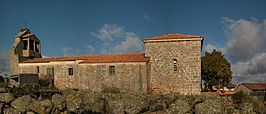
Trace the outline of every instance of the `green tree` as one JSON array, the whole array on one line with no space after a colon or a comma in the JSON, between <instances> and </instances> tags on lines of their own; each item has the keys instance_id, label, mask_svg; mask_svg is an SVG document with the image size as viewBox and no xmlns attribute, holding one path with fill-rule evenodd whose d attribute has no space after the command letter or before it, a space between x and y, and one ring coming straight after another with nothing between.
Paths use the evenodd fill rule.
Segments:
<instances>
[{"instance_id":1,"label":"green tree","mask_svg":"<svg viewBox=\"0 0 266 114\"><path fill-rule=\"evenodd\" d=\"M207 89L212 90L212 86L218 86L220 87L222 83L222 86L229 84L230 80L231 82L232 76L231 66L230 64L226 59L222 53L222 52L214 50L213 51L209 53L210 52L205 52L205 57L204 55L201 59L202 65L201 63L202 79L204 81L205 89L204 87L205 91Z\"/></svg>"}]
</instances>

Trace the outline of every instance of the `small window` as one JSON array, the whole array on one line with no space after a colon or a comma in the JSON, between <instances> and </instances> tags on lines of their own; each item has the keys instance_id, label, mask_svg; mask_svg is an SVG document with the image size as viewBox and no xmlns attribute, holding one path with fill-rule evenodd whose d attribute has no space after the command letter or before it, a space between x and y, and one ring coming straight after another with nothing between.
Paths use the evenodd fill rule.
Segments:
<instances>
[{"instance_id":1,"label":"small window","mask_svg":"<svg viewBox=\"0 0 266 114\"><path fill-rule=\"evenodd\" d=\"M173 67L174 71L177 71L177 59L173 59Z\"/></svg>"},{"instance_id":2,"label":"small window","mask_svg":"<svg viewBox=\"0 0 266 114\"><path fill-rule=\"evenodd\" d=\"M27 50L28 44L28 40L23 40L23 46L24 48L22 49Z\"/></svg>"},{"instance_id":3,"label":"small window","mask_svg":"<svg viewBox=\"0 0 266 114\"><path fill-rule=\"evenodd\" d=\"M109 75L111 75L111 76L115 74L115 66L109 66Z\"/></svg>"},{"instance_id":4,"label":"small window","mask_svg":"<svg viewBox=\"0 0 266 114\"><path fill-rule=\"evenodd\" d=\"M39 66L36 67L36 72L39 73Z\"/></svg>"},{"instance_id":5,"label":"small window","mask_svg":"<svg viewBox=\"0 0 266 114\"><path fill-rule=\"evenodd\" d=\"M72 76L73 74L73 68L69 68L68 72L69 70L69 75Z\"/></svg>"}]
</instances>

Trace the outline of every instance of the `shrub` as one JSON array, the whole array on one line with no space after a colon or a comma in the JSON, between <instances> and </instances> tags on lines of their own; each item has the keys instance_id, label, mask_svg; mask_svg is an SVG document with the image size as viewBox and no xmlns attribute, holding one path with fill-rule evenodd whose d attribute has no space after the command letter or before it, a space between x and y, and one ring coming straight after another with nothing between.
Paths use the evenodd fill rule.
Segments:
<instances>
[{"instance_id":1,"label":"shrub","mask_svg":"<svg viewBox=\"0 0 266 114\"><path fill-rule=\"evenodd\" d=\"M38 86L25 86L17 87L13 86L15 87L7 88L6 89L9 93L13 93L13 94L15 98L20 97L24 95L30 95L34 97L36 97L36 93L38 92L39 88Z\"/></svg>"},{"instance_id":2,"label":"shrub","mask_svg":"<svg viewBox=\"0 0 266 114\"><path fill-rule=\"evenodd\" d=\"M51 84L51 80L39 80L39 84L42 86L49 86Z\"/></svg>"},{"instance_id":3,"label":"shrub","mask_svg":"<svg viewBox=\"0 0 266 114\"><path fill-rule=\"evenodd\" d=\"M116 94L121 93L120 89L114 86L110 86L104 85L102 87L102 93L118 93Z\"/></svg>"}]
</instances>

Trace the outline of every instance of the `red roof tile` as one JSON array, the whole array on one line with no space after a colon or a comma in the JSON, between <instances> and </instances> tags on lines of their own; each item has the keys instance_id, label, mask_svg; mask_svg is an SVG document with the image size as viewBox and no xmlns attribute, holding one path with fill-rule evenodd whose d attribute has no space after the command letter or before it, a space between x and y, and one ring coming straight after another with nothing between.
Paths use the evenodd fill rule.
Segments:
<instances>
[{"instance_id":1,"label":"red roof tile","mask_svg":"<svg viewBox=\"0 0 266 114\"><path fill-rule=\"evenodd\" d=\"M145 57L144 53L130 53L128 54L101 54L97 55L79 56L69 56L53 58L37 58L30 60L25 61L22 63L44 63L56 61L70 61L81 60L85 60L79 63L106 63L123 62L145 62L149 61L149 58L147 57Z\"/></svg>"},{"instance_id":2,"label":"red roof tile","mask_svg":"<svg viewBox=\"0 0 266 114\"><path fill-rule=\"evenodd\" d=\"M196 38L204 38L201 36L189 35L183 34L179 34L173 33L175 34L169 34L161 36L157 36L149 38L144 38L144 42L146 40L160 40L175 39L181 39Z\"/></svg>"},{"instance_id":3,"label":"red roof tile","mask_svg":"<svg viewBox=\"0 0 266 114\"><path fill-rule=\"evenodd\" d=\"M241 84L243 85L250 89L255 90L266 90L266 83L245 83Z\"/></svg>"}]
</instances>

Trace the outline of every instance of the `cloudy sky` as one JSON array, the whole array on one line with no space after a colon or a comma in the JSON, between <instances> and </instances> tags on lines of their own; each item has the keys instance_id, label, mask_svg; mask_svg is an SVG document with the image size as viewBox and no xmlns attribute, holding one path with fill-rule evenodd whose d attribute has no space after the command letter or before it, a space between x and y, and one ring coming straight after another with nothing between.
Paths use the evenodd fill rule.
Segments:
<instances>
[{"instance_id":1,"label":"cloudy sky","mask_svg":"<svg viewBox=\"0 0 266 114\"><path fill-rule=\"evenodd\" d=\"M80 55L106 53L114 53L143 52L143 45L141 40L146 37L149 37L171 33L179 33L205 36L203 51L209 51L215 49L222 51L230 62L233 70L235 82L256 81L266 81L266 0L225 0L221 1L207 0L182 0L114 0L47 0L43 1L37 0L0 0L0 72L7 70L8 64L4 61L8 59L8 51L14 39L14 36L19 32L20 28L26 27L36 34L42 42L42 55L46 57L73 55Z\"/></svg>"}]
</instances>

